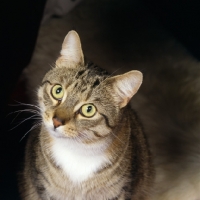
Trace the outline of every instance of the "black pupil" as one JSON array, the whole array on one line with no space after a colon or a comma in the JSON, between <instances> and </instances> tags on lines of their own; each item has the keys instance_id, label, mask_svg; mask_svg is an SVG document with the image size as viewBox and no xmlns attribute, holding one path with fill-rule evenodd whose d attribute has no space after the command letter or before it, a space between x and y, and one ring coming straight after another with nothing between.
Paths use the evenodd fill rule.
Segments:
<instances>
[{"instance_id":1,"label":"black pupil","mask_svg":"<svg viewBox=\"0 0 200 200\"><path fill-rule=\"evenodd\" d=\"M88 106L87 109L88 114L90 111L91 113L92 107L92 106Z\"/></svg>"},{"instance_id":2,"label":"black pupil","mask_svg":"<svg viewBox=\"0 0 200 200\"><path fill-rule=\"evenodd\" d=\"M56 94L59 94L62 90L62 88L60 87L56 90Z\"/></svg>"}]
</instances>

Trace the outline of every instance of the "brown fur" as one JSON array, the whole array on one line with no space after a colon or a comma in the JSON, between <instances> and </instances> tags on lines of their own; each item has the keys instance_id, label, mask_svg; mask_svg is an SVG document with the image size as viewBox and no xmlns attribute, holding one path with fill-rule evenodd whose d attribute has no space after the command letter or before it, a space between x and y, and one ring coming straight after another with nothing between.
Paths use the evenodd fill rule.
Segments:
<instances>
[{"instance_id":1,"label":"brown fur","mask_svg":"<svg viewBox=\"0 0 200 200\"><path fill-rule=\"evenodd\" d=\"M82 52L78 36L72 31L65 39L60 58L56 61L57 66L48 72L44 78L43 83L39 90L38 95L39 103L43 119L43 123L40 129L31 134L26 150L25 165L23 172L20 179L20 188L22 199L37 200L42 199L54 199L59 200L70 199L120 199L145 200L149 199L152 183L153 185L153 172L148 145L142 129L136 115L127 104L130 99L137 91L141 83L141 73L134 71L118 76L111 77L102 69L92 66L84 65L82 57ZM85 154L90 157L97 156L94 154L101 154L110 162L106 162L87 178L77 183L72 180L55 158L54 151L54 146L58 140L61 147L66 140L68 145L78 144L82 147ZM83 103L82 102L91 103L98 109L96 114L92 119L81 116L78 109ZM58 84L62 85L65 92L62 100L56 101L52 96L50 91L54 84ZM61 127L64 132L58 132L56 127L53 131L53 118L57 119L62 123ZM67 45L73 43L73 49L69 50Z\"/></svg>"}]
</instances>

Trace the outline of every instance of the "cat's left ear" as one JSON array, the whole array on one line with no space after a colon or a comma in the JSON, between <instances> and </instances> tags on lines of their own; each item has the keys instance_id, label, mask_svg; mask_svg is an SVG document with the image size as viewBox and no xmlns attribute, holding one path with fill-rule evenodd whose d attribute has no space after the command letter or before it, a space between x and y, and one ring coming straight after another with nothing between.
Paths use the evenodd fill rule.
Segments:
<instances>
[{"instance_id":1,"label":"cat's left ear","mask_svg":"<svg viewBox=\"0 0 200 200\"><path fill-rule=\"evenodd\" d=\"M110 91L113 96L116 103L118 103L120 108L125 107L133 96L138 90L141 84L142 84L143 76L141 72L134 70L124 74L115 76L107 79L107 80L110 86L111 83L111 88L109 88L113 91Z\"/></svg>"},{"instance_id":2,"label":"cat's left ear","mask_svg":"<svg viewBox=\"0 0 200 200\"><path fill-rule=\"evenodd\" d=\"M71 67L79 65L84 65L84 59L81 44L79 36L76 31L70 31L66 36L63 42L62 47L60 54L60 57L57 59L56 64L57 67L66 67L71 66Z\"/></svg>"}]
</instances>

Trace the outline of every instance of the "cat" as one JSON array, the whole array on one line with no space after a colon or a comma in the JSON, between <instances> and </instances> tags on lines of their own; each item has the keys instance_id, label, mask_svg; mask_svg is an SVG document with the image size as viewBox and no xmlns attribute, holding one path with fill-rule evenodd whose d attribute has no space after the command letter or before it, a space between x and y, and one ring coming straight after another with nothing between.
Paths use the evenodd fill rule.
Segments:
<instances>
[{"instance_id":1,"label":"cat","mask_svg":"<svg viewBox=\"0 0 200 200\"><path fill-rule=\"evenodd\" d=\"M84 57L82 51L80 39L78 35L75 31L70 31L64 39L60 56L57 60L54 67L44 77L41 85L38 90L38 100L42 122L40 129L32 132L27 143L24 168L20 175L19 182L19 186L22 199L35 200L44 200L49 199L53 200L77 199L92 200L96 199L101 200L127 199L136 200L145 200L149 199L154 178L154 172L149 147L141 124L136 114L130 107L129 102L132 97L138 90L142 82L142 73L135 70L116 76L111 76L104 70L94 65L84 64Z\"/></svg>"}]
</instances>

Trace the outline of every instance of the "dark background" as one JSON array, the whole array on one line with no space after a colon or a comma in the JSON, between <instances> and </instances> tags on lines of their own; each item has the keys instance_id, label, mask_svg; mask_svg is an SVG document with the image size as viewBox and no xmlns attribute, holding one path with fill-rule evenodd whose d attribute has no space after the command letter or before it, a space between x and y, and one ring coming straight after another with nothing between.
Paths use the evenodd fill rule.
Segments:
<instances>
[{"instance_id":1,"label":"dark background","mask_svg":"<svg viewBox=\"0 0 200 200\"><path fill-rule=\"evenodd\" d=\"M14 104L13 99L26 102L26 98L24 95L24 87L23 82L18 85L19 76L24 68L27 66L30 61L34 48L45 4L45 0L9 0L1 1L0 6L1 11L0 24L1 41L0 45L1 49L0 58L0 121L0 191L0 200L6 200L19 199L18 195L16 174L19 167L19 163L23 156L25 139L19 142L24 132L28 131L29 123L19 127L12 131L8 131L13 117L12 115L7 116L7 114L15 110L15 106L9 106L9 104ZM193 0L143 0L143 4L147 9L158 21L165 28L180 42L184 45L191 54L199 60L200 58L200 2ZM121 10L119 15L131 17L131 9L128 10ZM145 18L145 13L140 14ZM24 115L25 119L28 116Z\"/></svg>"}]
</instances>

